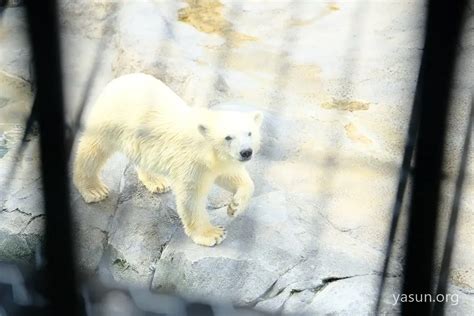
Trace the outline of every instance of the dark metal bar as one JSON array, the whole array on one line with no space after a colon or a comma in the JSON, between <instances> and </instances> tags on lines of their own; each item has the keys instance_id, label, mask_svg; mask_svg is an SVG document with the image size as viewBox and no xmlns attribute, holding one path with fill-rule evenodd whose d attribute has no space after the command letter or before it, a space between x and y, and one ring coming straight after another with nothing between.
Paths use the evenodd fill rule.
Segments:
<instances>
[{"instance_id":1,"label":"dark metal bar","mask_svg":"<svg viewBox=\"0 0 474 316\"><path fill-rule=\"evenodd\" d=\"M455 234L457 226L457 222L465 177L468 161L469 146L470 146L472 132L474 115L474 95L472 99L469 119L463 146L463 150L455 188L455 193L452 205L448 230L445 243L442 261L436 294L446 294L449 274L449 269L451 262L455 238ZM435 303L434 310L434 315L443 315L445 303L443 299Z\"/></svg>"},{"instance_id":2,"label":"dark metal bar","mask_svg":"<svg viewBox=\"0 0 474 316\"><path fill-rule=\"evenodd\" d=\"M403 289L403 293L416 295L433 294L433 264L439 206L446 124L456 55L456 47L461 31L463 13L466 7L467 0L447 2L433 0L428 3L428 14L424 50L420 75L422 82L420 86L420 127L416 147L413 192L410 207L405 269ZM424 300L420 302L408 302L402 303L402 314L407 315L430 315L432 303Z\"/></svg>"},{"instance_id":3,"label":"dark metal bar","mask_svg":"<svg viewBox=\"0 0 474 316\"><path fill-rule=\"evenodd\" d=\"M385 284L385 279L387 274L391 256L396 233L402 208L411 167L411 163L413 156L417 135L419 129L420 109L420 88L422 85L422 78L419 76L417 83L416 91L411 113L410 116L409 126L406 138L403 158L400 170L398 185L392 212L392 216L389 233L386 246L386 255L384 261L377 300L375 308L375 313L377 316L380 312L381 303ZM420 74L423 72L420 66Z\"/></svg>"},{"instance_id":4,"label":"dark metal bar","mask_svg":"<svg viewBox=\"0 0 474 316\"><path fill-rule=\"evenodd\" d=\"M35 76L37 85L38 119L40 133L40 147L42 166L42 176L46 216L46 226L45 247L48 289L52 315L77 315L79 306L74 261L73 245L71 235L71 223L69 201L65 144L65 132L60 53L57 18L57 9L55 0L45 0L41 1L29 0L26 4L30 38L34 59Z\"/></svg>"},{"instance_id":5,"label":"dark metal bar","mask_svg":"<svg viewBox=\"0 0 474 316\"><path fill-rule=\"evenodd\" d=\"M0 17L2 17L3 12L7 4L7 0L0 0Z\"/></svg>"}]
</instances>

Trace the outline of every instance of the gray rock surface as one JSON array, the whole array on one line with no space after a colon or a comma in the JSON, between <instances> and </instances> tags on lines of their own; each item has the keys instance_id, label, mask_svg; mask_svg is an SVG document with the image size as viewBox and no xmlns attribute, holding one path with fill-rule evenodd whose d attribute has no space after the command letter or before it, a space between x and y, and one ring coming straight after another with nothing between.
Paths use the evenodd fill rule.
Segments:
<instances>
[{"instance_id":1,"label":"gray rock surface","mask_svg":"<svg viewBox=\"0 0 474 316\"><path fill-rule=\"evenodd\" d=\"M105 167L102 177L112 192L106 201L86 205L75 189L71 188L78 266L84 275L100 275L105 272L117 281L189 298L232 303L236 308L247 307L255 311L289 314L371 314L378 288L386 238L423 43L424 6L422 1L299 1L290 5L288 1L255 2L235 1L82 1L62 0L60 4L67 122L75 122L81 104L90 105L109 80L126 72L146 72L163 80L192 106L248 109L259 109L265 113L262 150L247 166L257 187L248 212L235 219L228 218L225 210L231 194L219 188L212 189L208 205L212 222L226 226L228 233L226 240L218 247L206 248L194 244L185 236L176 213L173 193L151 194L139 183L133 166L121 155L114 156ZM6 9L0 21L0 260L31 262L42 239L44 219L42 205L37 138L33 134L22 157L18 156L17 149L32 100L30 53L25 43L25 25L21 6ZM444 228L448 220L474 78L474 18L471 10L465 26L450 113L441 224ZM474 157L471 144L468 168L450 280L449 292L459 296L459 305L446 304L449 315L464 315L474 308L474 223L472 162ZM382 309L387 314L398 313L400 306L394 305L393 295L399 294L406 220L403 214L396 242ZM88 91L91 73L94 79ZM440 236L439 245L443 245L444 236ZM13 176L11 166L17 164Z\"/></svg>"},{"instance_id":2,"label":"gray rock surface","mask_svg":"<svg viewBox=\"0 0 474 316\"><path fill-rule=\"evenodd\" d=\"M214 248L204 248L190 243L181 230L175 234L164 250L155 268L153 288L165 291L176 291L190 297L198 297L203 294L217 300L228 300L238 306L257 305L269 298L282 294L285 289L297 289L303 287L316 287L328 278L343 278L358 275L368 275L377 274L380 266L380 256L378 252L363 244L331 225L318 210L314 202L305 198L278 191L256 197L250 206L252 211L234 220L229 220L224 209L215 210L212 214L215 222L228 228L228 238L219 249L219 257ZM189 287L189 280L198 281L200 287ZM397 266L393 273L398 274L400 270ZM176 267L180 267L179 273L175 272Z\"/></svg>"},{"instance_id":3,"label":"gray rock surface","mask_svg":"<svg viewBox=\"0 0 474 316\"><path fill-rule=\"evenodd\" d=\"M5 10L2 15L0 22L0 40L2 44L0 47L0 69L14 76L19 77L25 80L30 80L32 75L30 65L30 53L28 48L28 44L26 30L27 25L24 19L25 15L23 8L12 7Z\"/></svg>"}]
</instances>

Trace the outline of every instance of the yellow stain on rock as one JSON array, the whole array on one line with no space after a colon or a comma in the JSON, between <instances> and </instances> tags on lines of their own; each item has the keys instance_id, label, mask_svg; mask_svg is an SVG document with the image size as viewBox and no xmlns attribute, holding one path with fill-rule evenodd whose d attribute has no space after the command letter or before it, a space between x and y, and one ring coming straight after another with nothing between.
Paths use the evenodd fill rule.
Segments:
<instances>
[{"instance_id":1,"label":"yellow stain on rock","mask_svg":"<svg viewBox=\"0 0 474 316\"><path fill-rule=\"evenodd\" d=\"M457 269L452 272L452 274L451 278L454 284L460 287L466 288L472 290L474 289L471 283L470 285L469 279L473 280L472 276L471 278L468 277L472 275L473 269L467 269L461 270Z\"/></svg>"},{"instance_id":2,"label":"yellow stain on rock","mask_svg":"<svg viewBox=\"0 0 474 316\"><path fill-rule=\"evenodd\" d=\"M257 37L255 37L235 31L232 24L226 20L223 14L223 5L217 0L186 0L188 6L179 10L178 13L178 20L191 25L198 30L205 33L214 34L227 37L230 44L239 44L246 41L255 41Z\"/></svg>"},{"instance_id":3,"label":"yellow stain on rock","mask_svg":"<svg viewBox=\"0 0 474 316\"><path fill-rule=\"evenodd\" d=\"M333 3L329 3L327 7L330 11L339 11L340 9L340 8L337 3L331 2Z\"/></svg>"},{"instance_id":4,"label":"yellow stain on rock","mask_svg":"<svg viewBox=\"0 0 474 316\"><path fill-rule=\"evenodd\" d=\"M321 107L325 109L332 109L336 110L349 111L351 112L361 110L368 110L369 108L369 104L370 103L366 102L357 101L353 100L334 99L330 102L325 102L321 104Z\"/></svg>"},{"instance_id":5,"label":"yellow stain on rock","mask_svg":"<svg viewBox=\"0 0 474 316\"><path fill-rule=\"evenodd\" d=\"M226 66L233 69L251 76L257 79L261 85L270 91L275 91L275 86L278 86L278 93L282 94L291 93L309 102L313 102L317 103L324 94L321 73L321 68L315 64L298 64L290 63L286 64L286 68L282 70L281 63L286 63L286 60L282 60L280 56L268 51L253 51L251 52L237 52L226 62Z\"/></svg>"},{"instance_id":6,"label":"yellow stain on rock","mask_svg":"<svg viewBox=\"0 0 474 316\"><path fill-rule=\"evenodd\" d=\"M361 133L353 123L350 123L344 126L344 127L346 134L348 138L357 143L368 145L372 144L372 140L370 139L366 136Z\"/></svg>"},{"instance_id":7,"label":"yellow stain on rock","mask_svg":"<svg viewBox=\"0 0 474 316\"><path fill-rule=\"evenodd\" d=\"M31 91L31 87L29 83L23 79L8 74L0 70L0 134L10 129L13 125L23 124L31 111L31 107L33 95Z\"/></svg>"},{"instance_id":8,"label":"yellow stain on rock","mask_svg":"<svg viewBox=\"0 0 474 316\"><path fill-rule=\"evenodd\" d=\"M290 20L289 25L289 26L298 27L305 26L327 16L333 12L341 10L340 9L340 8L336 3L332 2L328 3L326 7L319 12L319 14L311 18L307 19L300 19L294 18Z\"/></svg>"},{"instance_id":9,"label":"yellow stain on rock","mask_svg":"<svg viewBox=\"0 0 474 316\"><path fill-rule=\"evenodd\" d=\"M285 57L270 51L258 50L251 50L249 51L239 51L234 53L233 57L226 61L226 66L233 69L250 73L262 73L273 74L276 76L283 76L280 79L288 80L289 81L297 79L309 81L318 80L320 79L321 70L319 66L312 64L294 64L290 63L286 64L288 62ZM282 63L286 65L284 71L280 68Z\"/></svg>"}]
</instances>

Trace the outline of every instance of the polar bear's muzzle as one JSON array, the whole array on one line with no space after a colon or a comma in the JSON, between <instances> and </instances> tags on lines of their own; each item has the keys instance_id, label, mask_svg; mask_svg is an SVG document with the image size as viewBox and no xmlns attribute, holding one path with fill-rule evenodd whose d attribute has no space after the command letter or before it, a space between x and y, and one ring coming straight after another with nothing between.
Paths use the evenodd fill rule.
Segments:
<instances>
[{"instance_id":1,"label":"polar bear's muzzle","mask_svg":"<svg viewBox=\"0 0 474 316\"><path fill-rule=\"evenodd\" d=\"M240 160L243 161L247 161L251 159L253 152L251 148L247 149L245 149L241 151L240 152Z\"/></svg>"}]
</instances>

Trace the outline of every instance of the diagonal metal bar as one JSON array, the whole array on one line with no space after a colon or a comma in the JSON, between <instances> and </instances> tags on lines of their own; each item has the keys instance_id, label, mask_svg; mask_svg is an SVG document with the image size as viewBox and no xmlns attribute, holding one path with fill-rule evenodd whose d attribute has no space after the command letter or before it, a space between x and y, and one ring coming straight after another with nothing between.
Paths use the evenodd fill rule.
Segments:
<instances>
[{"instance_id":1,"label":"diagonal metal bar","mask_svg":"<svg viewBox=\"0 0 474 316\"><path fill-rule=\"evenodd\" d=\"M378 315L380 311L381 304L386 277L395 239L397 229L406 191L407 184L411 169L411 164L415 147L416 140L419 127L420 111L420 89L422 85L422 78L419 76L417 84L414 101L410 115L409 125L405 143L404 153L402 163L400 170L399 179L394 203L392 213L391 221L388 238L386 244L386 255L384 260L378 295L374 313ZM420 67L420 74L422 71Z\"/></svg>"},{"instance_id":2,"label":"diagonal metal bar","mask_svg":"<svg viewBox=\"0 0 474 316\"><path fill-rule=\"evenodd\" d=\"M7 4L7 0L0 0L0 18L1 18L3 14L3 10L4 11Z\"/></svg>"},{"instance_id":3,"label":"diagonal metal bar","mask_svg":"<svg viewBox=\"0 0 474 316\"><path fill-rule=\"evenodd\" d=\"M462 155L455 187L455 193L451 209L451 213L449 223L444 249L440 272L440 276L438 282L436 294L446 294L449 274L449 268L451 264L458 218L460 205L468 162L469 147L470 145L473 125L474 113L474 97L472 97L470 113L466 133L464 141ZM444 300L440 300L435 303L434 310L434 315L444 315Z\"/></svg>"},{"instance_id":4,"label":"diagonal metal bar","mask_svg":"<svg viewBox=\"0 0 474 316\"><path fill-rule=\"evenodd\" d=\"M403 293L418 295L433 294L432 284L434 271L433 265L440 196L440 190L446 129L446 119L449 107L450 95L456 56L456 45L460 36L463 15L467 1L446 2L431 0L429 4L425 40L425 49L422 58L420 76L422 84L420 86L420 126L416 146L417 152L415 157L414 182L410 206L408 231L407 236L406 259L403 288ZM431 313L431 302L402 302L402 314L407 315L427 315Z\"/></svg>"},{"instance_id":5,"label":"diagonal metal bar","mask_svg":"<svg viewBox=\"0 0 474 316\"><path fill-rule=\"evenodd\" d=\"M38 120L40 132L40 144L42 177L46 215L46 229L45 244L47 285L51 310L51 315L77 315L79 310L79 297L77 291L72 238L67 172L65 144L65 132L61 70L56 1L52 0L36 1L30 0L26 1L28 28L34 60L35 76L37 84Z\"/></svg>"}]
</instances>

